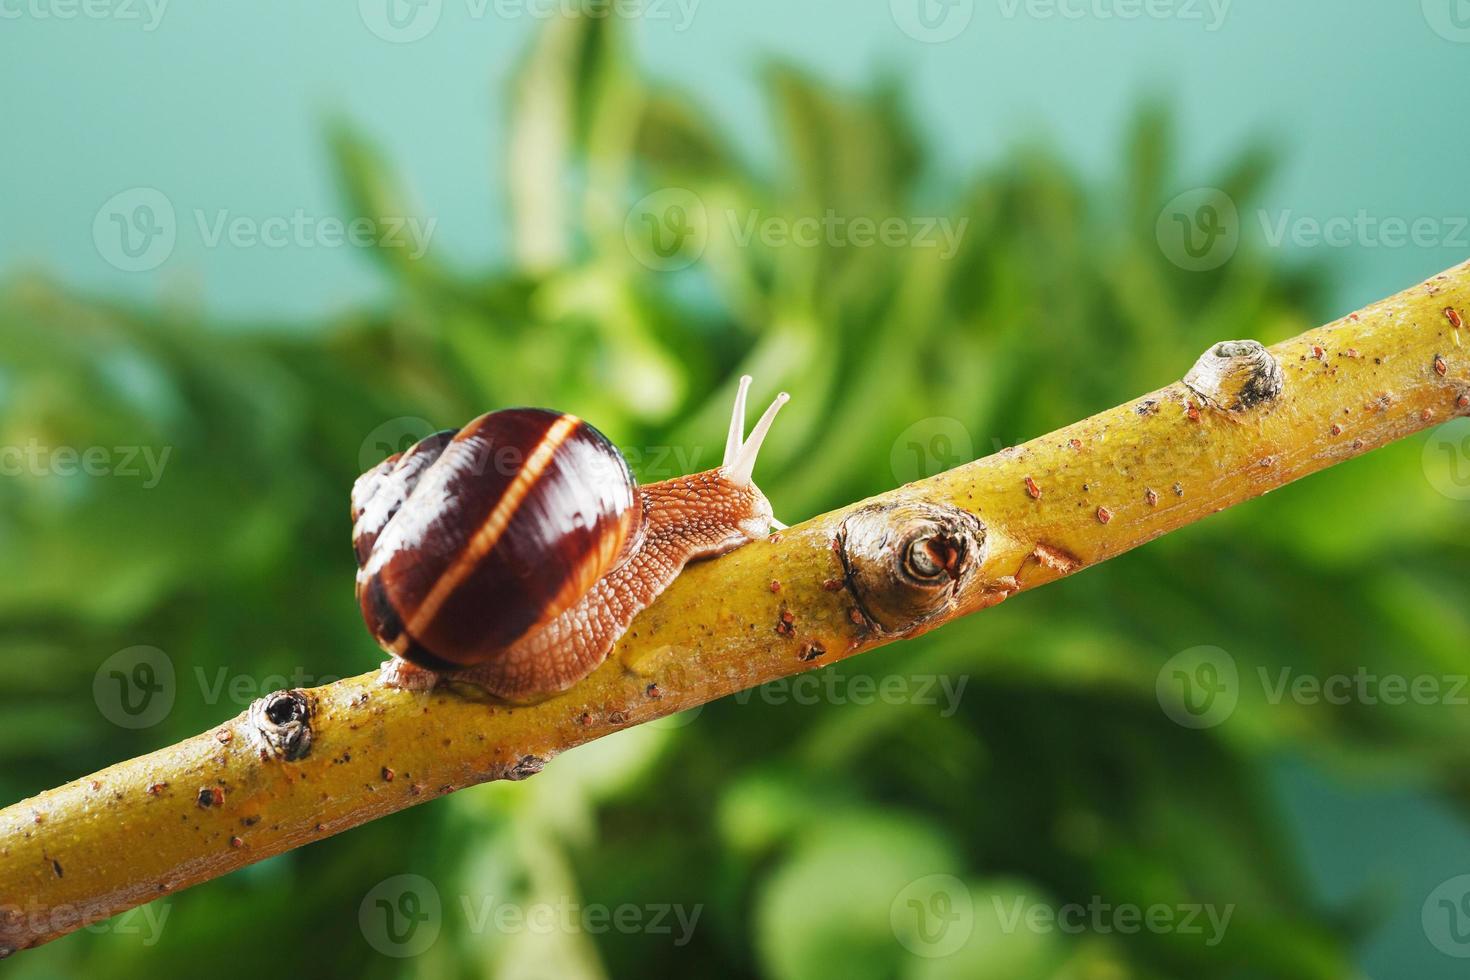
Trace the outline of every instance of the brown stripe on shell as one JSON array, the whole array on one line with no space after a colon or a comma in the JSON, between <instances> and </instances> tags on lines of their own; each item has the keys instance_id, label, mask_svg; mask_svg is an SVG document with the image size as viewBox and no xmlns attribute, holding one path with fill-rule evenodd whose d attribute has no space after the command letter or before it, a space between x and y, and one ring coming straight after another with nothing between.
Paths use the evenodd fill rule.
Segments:
<instances>
[{"instance_id":1,"label":"brown stripe on shell","mask_svg":"<svg viewBox=\"0 0 1470 980\"><path fill-rule=\"evenodd\" d=\"M365 617L386 649L431 669L478 664L493 657L529 631L577 601L622 556L642 525L637 487L621 455L599 432L573 416L531 409L512 409L483 416L464 428L419 479L410 496L378 538L359 592Z\"/></svg>"},{"instance_id":2,"label":"brown stripe on shell","mask_svg":"<svg viewBox=\"0 0 1470 980\"><path fill-rule=\"evenodd\" d=\"M521 523L532 523L540 516L528 505L522 515L522 505L529 497L534 505L537 489L544 497L550 490L538 487L543 475L555 463L558 450L580 426L580 420L570 415L564 415L555 420L529 452L508 483L501 489L498 500L485 519L457 551L411 616L409 624L414 635L421 635L453 593L472 575L477 575L496 564L482 561L494 553L514 518L521 514ZM534 542L538 536L516 534L505 539L506 550L524 547L527 539ZM540 554L534 552L526 556L518 570L531 573ZM550 515L553 520L560 516L553 511Z\"/></svg>"},{"instance_id":3,"label":"brown stripe on shell","mask_svg":"<svg viewBox=\"0 0 1470 980\"><path fill-rule=\"evenodd\" d=\"M563 416L557 412L523 409L489 413L468 423L440 450L434 467L419 473L408 497L376 537L359 574L358 596L365 620L385 649L397 653L410 642L404 628L473 534L487 520L514 479L527 448L539 445Z\"/></svg>"}]
</instances>

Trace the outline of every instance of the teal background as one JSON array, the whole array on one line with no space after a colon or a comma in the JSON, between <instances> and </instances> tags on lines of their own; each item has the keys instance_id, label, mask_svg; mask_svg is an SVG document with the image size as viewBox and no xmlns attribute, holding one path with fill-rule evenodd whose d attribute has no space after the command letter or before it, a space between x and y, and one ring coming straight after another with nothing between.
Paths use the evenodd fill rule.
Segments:
<instances>
[{"instance_id":1,"label":"teal background","mask_svg":"<svg viewBox=\"0 0 1470 980\"><path fill-rule=\"evenodd\" d=\"M174 254L158 271L131 275L109 266L92 243L92 217L110 195L134 186L159 187L181 210L225 208L242 215L337 214L342 206L322 135L324 124L345 117L373 139L405 177L422 212L439 218L433 245L440 260L469 269L505 260L510 246L505 216L507 86L541 19L475 17L450 0L435 31L414 44L388 44L366 28L354 3L317 6L262 0L248 5L169 5L153 32L134 22L17 18L0 20L0 86L5 139L0 166L0 272L36 269L78 290L150 302L194 304L227 328L313 317L384 300L389 284L355 249L205 248L184 218ZM677 79L714 116L714 125L763 170L781 163L758 79L762 66L779 57L840 85L859 85L882 73L897 75L940 173L963 173L1029 142L1047 144L1084 176L1116 179L1126 125L1142 100L1173 108L1180 149L1181 192L1208 180L1212 165L1254 142L1270 147L1281 163L1259 206L1323 219L1366 212L1379 217L1455 219L1470 213L1464 187L1470 139L1464 128L1470 49L1433 29L1459 2L1234 2L1218 31L1196 21L1007 16L999 0L976 3L970 25L953 41L929 45L903 34L885 3L703 0L685 32L653 20L629 23L638 59L655 78ZM1405 899L1360 951L1363 973L1376 978L1454 976L1456 966L1424 942L1417 897L1470 864L1464 823L1412 779L1351 782L1293 754L1275 765L1272 786L1289 817L1288 829L1325 901L1343 902L1380 885ZM1465 248L1374 247L1362 242L1346 248L1287 248L1270 260L1323 266L1330 276L1333 314L1383 296L1466 257ZM1253 204L1244 225L1247 238L1261 239Z\"/></svg>"},{"instance_id":2,"label":"teal background","mask_svg":"<svg viewBox=\"0 0 1470 980\"><path fill-rule=\"evenodd\" d=\"M350 249L206 249L185 235L159 275L132 275L112 269L97 254L90 235L93 214L112 193L138 185L162 189L177 206L264 216L300 207L320 216L339 207L319 136L321 122L345 113L380 143L405 173L425 212L440 217L434 245L467 264L505 254L503 211L505 84L541 17L475 18L468 0L445 0L438 26L421 41L390 45L368 30L353 3L313 6L265 0L246 6L168 4L155 31L133 21L0 21L0 79L5 82L6 145L0 175L12 189L0 206L0 267L39 265L78 285L147 296L184 295L232 318L320 313L372 295L381 283ZM920 43L899 30L885 2L701 1L686 31L658 19L628 21L641 60L656 77L678 78L757 161L775 162L757 79L759 67L778 55L840 83L855 84L885 70L903 77L922 132L951 171L996 158L1022 140L1047 141L1084 174L1115 166L1124 124L1141 97L1160 97L1177 110L1183 173L1218 160L1247 142L1265 140L1282 153L1282 167L1261 206L1325 219L1359 212L1411 219L1465 215L1463 138L1445 137L1443 123L1461 119L1469 46L1442 38L1414 0L1277 3L1235 1L1216 32L1200 21L1044 18L1007 15L1009 0L977 0L968 28L947 44ZM1340 305L1358 306L1464 257L1458 250L1353 246L1310 250L1339 271ZM1448 11L1462 0L1425 0L1424 8Z\"/></svg>"}]
</instances>

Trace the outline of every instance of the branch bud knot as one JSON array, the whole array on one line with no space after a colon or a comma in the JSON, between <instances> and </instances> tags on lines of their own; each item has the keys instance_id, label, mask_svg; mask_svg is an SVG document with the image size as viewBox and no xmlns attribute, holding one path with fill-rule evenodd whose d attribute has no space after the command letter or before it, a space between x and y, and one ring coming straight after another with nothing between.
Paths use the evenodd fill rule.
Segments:
<instances>
[{"instance_id":1,"label":"branch bud knot","mask_svg":"<svg viewBox=\"0 0 1470 980\"><path fill-rule=\"evenodd\" d=\"M972 514L957 508L923 502L871 505L848 515L838 532L838 551L846 572L846 584L866 621L885 633L905 634L917 631L924 624L953 608L972 580L986 553L986 532L983 523Z\"/></svg>"},{"instance_id":2,"label":"branch bud knot","mask_svg":"<svg viewBox=\"0 0 1470 980\"><path fill-rule=\"evenodd\" d=\"M1183 383L1213 407L1233 412L1246 410L1274 399L1282 392L1285 377L1276 358L1261 344L1252 340L1237 340L1217 343L1203 354L1183 379Z\"/></svg>"},{"instance_id":3,"label":"branch bud knot","mask_svg":"<svg viewBox=\"0 0 1470 980\"><path fill-rule=\"evenodd\" d=\"M246 729L253 743L259 748L262 759L276 759L289 762L303 758L310 752L313 734L311 720L314 707L311 696L300 688L273 692L253 702L247 712Z\"/></svg>"}]
</instances>

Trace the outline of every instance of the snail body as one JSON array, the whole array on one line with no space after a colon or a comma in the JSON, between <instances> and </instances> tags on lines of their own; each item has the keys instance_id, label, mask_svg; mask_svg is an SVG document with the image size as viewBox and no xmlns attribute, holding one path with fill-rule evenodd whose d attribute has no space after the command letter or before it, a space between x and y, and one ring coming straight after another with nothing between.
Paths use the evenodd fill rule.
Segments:
<instances>
[{"instance_id":1,"label":"snail body","mask_svg":"<svg viewBox=\"0 0 1470 980\"><path fill-rule=\"evenodd\" d=\"M358 566L356 593L364 620L379 645L394 658L385 665L384 680L394 686L425 688L445 677L474 684L508 700L529 700L567 689L601 663L636 615L671 583L689 561L716 556L766 535L776 526L769 503L751 478L758 450L786 396L776 398L747 440L743 433L748 376L739 386L723 463L715 469L639 487L622 455L597 429L575 416L541 409L508 409L485 414L459 429L436 433L362 474L352 490L353 543Z\"/></svg>"}]
</instances>

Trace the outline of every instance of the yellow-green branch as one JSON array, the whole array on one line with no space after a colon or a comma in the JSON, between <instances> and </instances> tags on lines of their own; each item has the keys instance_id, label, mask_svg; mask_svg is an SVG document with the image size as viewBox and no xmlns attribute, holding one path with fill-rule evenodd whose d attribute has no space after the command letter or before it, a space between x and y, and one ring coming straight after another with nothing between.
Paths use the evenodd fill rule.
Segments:
<instances>
[{"instance_id":1,"label":"yellow-green branch","mask_svg":"<svg viewBox=\"0 0 1470 980\"><path fill-rule=\"evenodd\" d=\"M555 755L592 739L926 630L1109 558L1203 517L1406 435L1470 412L1470 347L1463 346L1462 315L1470 315L1469 264L1334 323L1268 349L1252 344L1215 345L1181 381L1028 443L812 520L685 572L634 624L604 665L571 691L532 706L499 705L461 689L414 693L382 687L373 672L306 691L275 692L210 731L0 810L0 953L43 943L98 919L417 803L487 780L529 777Z\"/></svg>"}]
</instances>

